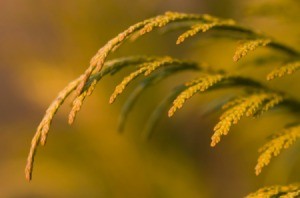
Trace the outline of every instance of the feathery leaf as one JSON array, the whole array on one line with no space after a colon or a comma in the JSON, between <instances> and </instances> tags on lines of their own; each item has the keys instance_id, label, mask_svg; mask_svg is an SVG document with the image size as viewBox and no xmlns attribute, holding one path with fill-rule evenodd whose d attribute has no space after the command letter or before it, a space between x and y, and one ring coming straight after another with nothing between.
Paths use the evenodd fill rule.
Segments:
<instances>
[{"instance_id":1,"label":"feathery leaf","mask_svg":"<svg viewBox=\"0 0 300 198\"><path fill-rule=\"evenodd\" d=\"M45 145L52 120L54 116L59 108L70 94L71 92L75 90L78 84L83 77L84 76L80 76L80 77L71 82L60 92L59 93L57 97L51 104L46 111L46 113L43 118L39 125L35 134L32 140L31 145L30 151L27 160L25 171L26 178L29 182L30 181L32 177L33 164L36 151L38 144Z\"/></svg>"},{"instance_id":2,"label":"feathery leaf","mask_svg":"<svg viewBox=\"0 0 300 198\"><path fill-rule=\"evenodd\" d=\"M164 57L158 58L158 59L151 62L143 63L140 65L139 69L133 72L123 79L121 83L120 84L116 86L115 90L111 96L109 102L109 103L113 103L119 94L121 94L130 82L136 78L140 75L143 74L146 76L150 75L152 72L161 67L166 66L186 65L187 66L192 65L192 66L196 65L195 63L191 63L178 60L167 56L168 57Z\"/></svg>"},{"instance_id":3,"label":"feathery leaf","mask_svg":"<svg viewBox=\"0 0 300 198\"><path fill-rule=\"evenodd\" d=\"M114 74L124 68L128 66L132 66L137 65L143 63L152 61L156 59L156 57L135 56L129 56L131 57L120 58L109 61L105 63L104 68L102 71L95 74L90 77L82 91L78 96L77 95L73 101L73 103L72 108L69 114L69 124L73 123L79 110L80 110L84 100L87 96L91 95L96 86L97 82L99 81L105 76L109 74L113 75Z\"/></svg>"},{"instance_id":4,"label":"feathery leaf","mask_svg":"<svg viewBox=\"0 0 300 198\"><path fill-rule=\"evenodd\" d=\"M200 32L205 32L215 27L222 26L228 26L233 25L236 23L232 20L217 20L213 21L204 23L199 23L192 26L191 29L185 32L179 36L176 42L176 44L179 44L185 41L185 39L186 39L195 35Z\"/></svg>"},{"instance_id":5,"label":"feathery leaf","mask_svg":"<svg viewBox=\"0 0 300 198\"><path fill-rule=\"evenodd\" d=\"M256 175L259 175L261 172L263 167L267 166L269 164L272 157L275 156L279 155L282 149L286 149L290 147L293 143L294 144L297 139L300 138L300 125L296 125L285 129L281 133L275 134L270 141L267 142L264 146L259 149L260 155L257 164L255 168Z\"/></svg>"},{"instance_id":6,"label":"feathery leaf","mask_svg":"<svg viewBox=\"0 0 300 198\"><path fill-rule=\"evenodd\" d=\"M236 62L241 59L241 58L245 56L251 51L253 51L259 47L263 47L271 43L271 40L269 39L257 39L253 40L250 40L245 42L238 46L238 47L235 52L233 59Z\"/></svg>"},{"instance_id":7,"label":"feathery leaf","mask_svg":"<svg viewBox=\"0 0 300 198\"><path fill-rule=\"evenodd\" d=\"M242 117L245 116L249 117L255 115L261 109L262 105L264 102L268 102L272 100L277 97L279 97L278 94L274 93L262 92L260 93L256 93L249 96L243 98L239 98L234 100L225 106L227 109L227 107L231 107L222 114L219 121L214 128L214 133L212 137L211 146L214 147L220 140L222 135L227 135L233 124L237 124Z\"/></svg>"},{"instance_id":8,"label":"feathery leaf","mask_svg":"<svg viewBox=\"0 0 300 198\"><path fill-rule=\"evenodd\" d=\"M257 191L246 196L246 198L271 198L275 197L282 198L294 198L299 197L300 193L300 185L298 184L289 184L291 185L283 186L278 185L274 186L266 187L262 188Z\"/></svg>"},{"instance_id":9,"label":"feathery leaf","mask_svg":"<svg viewBox=\"0 0 300 198\"><path fill-rule=\"evenodd\" d=\"M123 131L126 120L128 115L130 111L133 107L139 97L146 88L150 86L159 82L167 77L176 73L177 72L181 72L187 70L197 70L202 69L196 66L198 65L177 65L179 66L166 68L163 71L154 75L150 76L146 78L133 90L123 106L119 117L119 122L118 127L119 131Z\"/></svg>"},{"instance_id":10,"label":"feathery leaf","mask_svg":"<svg viewBox=\"0 0 300 198\"><path fill-rule=\"evenodd\" d=\"M285 65L275 69L268 74L267 76L267 80L273 80L275 78L281 77L287 74L293 74L295 72L300 69L300 61L294 61L296 62L292 62L285 64Z\"/></svg>"},{"instance_id":11,"label":"feathery leaf","mask_svg":"<svg viewBox=\"0 0 300 198\"><path fill-rule=\"evenodd\" d=\"M190 98L200 91L202 92L213 86L226 78L226 76L221 74L211 74L213 75L208 75L199 78L190 82L186 83L186 87L189 87L186 89L181 93L179 95L173 102L173 106L169 109L168 113L169 117L173 116L176 111L182 107L186 100Z\"/></svg>"}]
</instances>

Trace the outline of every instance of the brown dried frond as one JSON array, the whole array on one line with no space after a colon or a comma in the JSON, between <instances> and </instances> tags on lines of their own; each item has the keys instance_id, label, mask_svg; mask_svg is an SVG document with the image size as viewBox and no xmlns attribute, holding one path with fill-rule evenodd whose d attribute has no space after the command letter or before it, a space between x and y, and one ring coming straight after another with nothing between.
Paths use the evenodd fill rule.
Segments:
<instances>
[{"instance_id":1,"label":"brown dried frond","mask_svg":"<svg viewBox=\"0 0 300 198\"><path fill-rule=\"evenodd\" d=\"M260 155L257 164L255 168L256 175L259 175L261 172L263 167L267 166L269 164L272 157L275 156L279 155L282 149L286 149L290 147L299 137L300 139L300 125L296 125L298 126L294 126L284 129L282 133L275 134L275 136L262 147L259 149Z\"/></svg>"},{"instance_id":2,"label":"brown dried frond","mask_svg":"<svg viewBox=\"0 0 300 198\"><path fill-rule=\"evenodd\" d=\"M282 186L278 185L266 187L262 188L255 192L248 195L246 198L271 198L275 197L282 198L294 198L299 197L300 193L300 184L296 183L297 184L291 184L286 186Z\"/></svg>"},{"instance_id":3,"label":"brown dried frond","mask_svg":"<svg viewBox=\"0 0 300 198\"><path fill-rule=\"evenodd\" d=\"M253 51L259 47L263 47L271 43L271 40L269 39L256 39L254 40L249 40L245 42L238 46L235 52L233 59L236 62L241 59L241 58L245 56L251 51Z\"/></svg>"},{"instance_id":4,"label":"brown dried frond","mask_svg":"<svg viewBox=\"0 0 300 198\"><path fill-rule=\"evenodd\" d=\"M235 23L235 21L231 20L214 20L216 21L205 22L199 23L192 26L191 29L185 32L179 36L176 42L176 44L179 44L185 41L185 39L186 39L195 35L200 32L205 32L215 27L222 26L227 26L234 25Z\"/></svg>"},{"instance_id":5,"label":"brown dried frond","mask_svg":"<svg viewBox=\"0 0 300 198\"><path fill-rule=\"evenodd\" d=\"M294 61L296 62L292 62L285 64L285 65L275 69L268 74L267 76L267 80L273 80L275 78L281 77L287 74L293 74L295 72L300 69L300 61Z\"/></svg>"},{"instance_id":6,"label":"brown dried frond","mask_svg":"<svg viewBox=\"0 0 300 198\"><path fill-rule=\"evenodd\" d=\"M258 111L260 111L264 102L268 102L272 100L277 97L277 94L273 93L263 92L262 93L258 93L242 98L237 99L232 102L229 102L229 105L225 105L225 107L231 107L231 108L227 110L221 115L220 120L214 128L214 133L212 137L211 146L214 147L220 140L222 135L227 135L229 131L233 124L237 124L242 117L245 116L251 116L255 115Z\"/></svg>"},{"instance_id":7,"label":"brown dried frond","mask_svg":"<svg viewBox=\"0 0 300 198\"><path fill-rule=\"evenodd\" d=\"M173 116L176 111L182 107L186 100L190 98L194 95L200 91L202 92L213 86L219 82L225 79L227 76L220 74L210 74L212 75L207 75L203 77L199 78L188 83L186 83L186 85L188 88L186 89L178 95L178 96L173 102L173 106L169 109L168 114L169 117Z\"/></svg>"},{"instance_id":8,"label":"brown dried frond","mask_svg":"<svg viewBox=\"0 0 300 198\"><path fill-rule=\"evenodd\" d=\"M63 103L65 99L69 96L71 92L75 90L80 81L82 80L83 76L80 76L80 77L70 83L60 92L59 93L57 97L51 104L46 111L46 113L43 118L39 125L35 134L32 140L31 145L30 151L27 160L25 171L26 178L29 182L31 180L34 158L37 147L39 144L44 145L46 142L47 136L49 131L50 125L54 116L59 108Z\"/></svg>"}]
</instances>

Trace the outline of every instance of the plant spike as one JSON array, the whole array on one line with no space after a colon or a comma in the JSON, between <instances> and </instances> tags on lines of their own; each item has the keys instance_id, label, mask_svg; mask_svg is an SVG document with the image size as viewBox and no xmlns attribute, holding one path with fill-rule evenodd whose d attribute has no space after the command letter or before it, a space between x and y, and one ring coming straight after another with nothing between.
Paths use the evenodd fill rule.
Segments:
<instances>
[{"instance_id":1,"label":"plant spike","mask_svg":"<svg viewBox=\"0 0 300 198\"><path fill-rule=\"evenodd\" d=\"M259 149L260 155L258 159L257 166L256 164L255 171L256 175L260 174L263 168L269 164L273 156L275 156L279 155L282 149L286 149L290 147L293 143L294 144L297 139L300 138L300 125L295 125L297 126L292 126L285 129L280 133L275 134L272 138L272 139L267 142L264 146Z\"/></svg>"},{"instance_id":2,"label":"plant spike","mask_svg":"<svg viewBox=\"0 0 300 198\"><path fill-rule=\"evenodd\" d=\"M154 28L158 27L162 27L172 22L184 21L193 20L201 20L205 19L206 14L205 16L194 14L189 14L173 12L167 12L163 15L159 15L156 17L144 20L144 21L136 23L136 24L131 26L120 34L112 39L106 44L101 48L99 50L96 54L91 60L88 68L85 72L84 77L80 83L77 88L77 96L83 91L84 87L90 76L94 72L98 73L101 69L107 57L110 53L114 51L121 46L124 42L126 40L132 36L138 31L140 31L140 35L151 32ZM207 17L207 21L211 18Z\"/></svg>"},{"instance_id":3,"label":"plant spike","mask_svg":"<svg viewBox=\"0 0 300 198\"><path fill-rule=\"evenodd\" d=\"M193 63L192 63L180 61L167 56L168 57L164 57L158 58L158 59L151 62L143 63L140 65L139 69L133 72L123 79L121 83L118 85L116 87L113 93L110 98L109 103L111 104L114 102L118 95L120 95L124 90L130 82L142 74L143 74L146 76L150 75L151 73L161 67L166 66L170 66L183 65L188 66L192 65L193 66L197 64Z\"/></svg>"},{"instance_id":4,"label":"plant spike","mask_svg":"<svg viewBox=\"0 0 300 198\"><path fill-rule=\"evenodd\" d=\"M200 32L204 33L205 32L215 27L222 26L230 26L235 24L235 21L231 20L217 20L213 21L205 23L199 23L192 26L191 29L185 32L179 36L176 42L176 44L179 44L185 41L185 39L186 39L195 35Z\"/></svg>"},{"instance_id":5,"label":"plant spike","mask_svg":"<svg viewBox=\"0 0 300 198\"><path fill-rule=\"evenodd\" d=\"M271 198L275 197L282 198L295 198L299 197L300 193L300 184L295 183L297 184L292 184L285 186L281 186L279 185L267 187L262 188L255 192L250 194L244 198Z\"/></svg>"},{"instance_id":6,"label":"plant spike","mask_svg":"<svg viewBox=\"0 0 300 198\"><path fill-rule=\"evenodd\" d=\"M128 115L130 111L133 107L139 97L142 93L144 91L150 86L155 84L175 73L184 71L189 70L201 70L201 68L200 68L195 65L178 65L177 67L173 67L165 68L162 72L158 73L155 74L144 79L131 93L123 106L119 117L118 130L118 131L122 132Z\"/></svg>"},{"instance_id":7,"label":"plant spike","mask_svg":"<svg viewBox=\"0 0 300 198\"><path fill-rule=\"evenodd\" d=\"M87 96L91 95L96 86L97 82L99 81L105 76L109 74L113 74L128 66L132 66L143 63L152 61L158 58L154 57L136 56L129 56L131 57L127 57L115 59L107 62L105 65L103 70L91 76L80 95L76 96L73 102L72 108L69 114L69 124L73 123L79 110L80 110L84 100Z\"/></svg>"},{"instance_id":8,"label":"plant spike","mask_svg":"<svg viewBox=\"0 0 300 198\"><path fill-rule=\"evenodd\" d=\"M271 40L269 39L264 39L260 38L258 39L250 40L243 43L239 46L238 47L235 52L233 59L236 62L241 59L241 58L245 56L251 51L253 51L259 47L263 47L271 43Z\"/></svg>"},{"instance_id":9,"label":"plant spike","mask_svg":"<svg viewBox=\"0 0 300 198\"><path fill-rule=\"evenodd\" d=\"M31 142L30 152L29 153L25 170L26 180L30 181L32 177L33 164L36 151L37 148L39 144L44 145L45 145L50 126L53 118L59 108L70 94L71 92L75 90L78 84L83 77L84 76L80 76L80 77L71 82L60 92L59 93L57 97L51 104L46 111L46 113L43 118L39 125L35 134Z\"/></svg>"},{"instance_id":10,"label":"plant spike","mask_svg":"<svg viewBox=\"0 0 300 198\"><path fill-rule=\"evenodd\" d=\"M186 84L186 85L188 88L181 93L180 94L173 102L173 106L169 109L168 114L169 117L173 116L176 111L182 107L186 100L190 98L194 95L200 91L202 92L213 86L226 78L226 76L221 74L210 74L212 75L207 75L203 77L201 77Z\"/></svg>"},{"instance_id":11,"label":"plant spike","mask_svg":"<svg viewBox=\"0 0 300 198\"><path fill-rule=\"evenodd\" d=\"M113 74L126 66L133 65L140 65L141 67L122 82L111 98L111 103L119 93L120 94L130 81L141 74L148 75L162 67L171 65L180 68L195 66L197 64L180 61L169 57L157 58L150 57L130 58L113 62L106 62L108 55L118 49L126 40L143 35L157 28L165 27L169 24L178 22L187 24L179 28L184 28L188 26L192 28L179 37L178 43L182 42L184 39L194 35L199 32L204 32L213 28L219 30L228 30L248 35L251 40L245 43L238 48L234 56L234 60L237 61L249 52L261 46L267 46L279 50L291 56L291 60L298 60L300 55L298 51L283 44L276 42L273 39L251 29L236 25L233 21L220 19L207 15L189 14L173 12L168 12L153 18L147 19L130 27L112 39L103 46L91 60L89 66L82 75L66 86L48 108L32 140L25 170L26 179L31 181L34 158L38 144L45 145L50 125L54 116L59 108L71 93L76 90L76 94L69 117L69 124L73 122L78 111L79 111L86 96L91 95L100 79L107 74ZM186 92L190 88L195 88L190 90L190 95L182 96L184 101L178 101L177 107L172 107L169 112L169 116L173 114L187 99L199 91L210 90L222 87L231 87L236 85L247 86L258 89L262 91L231 103L227 105L229 109L221 117L221 121L216 125L211 145L213 146L220 141L220 137L227 134L232 124L236 123L243 115L250 116L254 116L264 112L283 101L286 102L286 97L280 92L273 91L251 79L231 75L230 77L221 73L216 75L216 71L206 70L207 73L212 76L221 75L220 79L215 78L215 81L209 78L191 82L184 87ZM269 74L268 80L279 77L288 73L292 73L299 69L299 61L291 62ZM162 104L153 112L148 125L151 130L156 123L167 102ZM283 195L291 197L299 195L299 190L290 191ZM287 104L294 107L295 104L299 106L298 100L290 100ZM299 112L299 108L293 108L293 110ZM103 65L107 67L102 70ZM161 72L168 71L166 69Z\"/></svg>"},{"instance_id":12,"label":"plant spike","mask_svg":"<svg viewBox=\"0 0 300 198\"><path fill-rule=\"evenodd\" d=\"M294 61L296 62L291 62L284 65L278 68L277 68L270 72L267 76L267 80L273 80L275 78L281 77L287 74L289 74L289 75L294 73L295 72L300 69L300 61Z\"/></svg>"},{"instance_id":13,"label":"plant spike","mask_svg":"<svg viewBox=\"0 0 300 198\"><path fill-rule=\"evenodd\" d=\"M214 133L211 139L211 146L214 147L220 140L222 135L227 135L231 128L233 124L237 124L239 121L243 116L248 116L246 117L254 116L259 110L260 112L261 107L264 102L268 102L274 98L275 97L277 97L277 93L274 93L263 92L259 93L256 93L246 97L242 98L238 98L237 100L233 100L233 102L229 102L229 105L225 105L225 107L232 106L222 114L219 121L214 128Z\"/></svg>"}]
</instances>

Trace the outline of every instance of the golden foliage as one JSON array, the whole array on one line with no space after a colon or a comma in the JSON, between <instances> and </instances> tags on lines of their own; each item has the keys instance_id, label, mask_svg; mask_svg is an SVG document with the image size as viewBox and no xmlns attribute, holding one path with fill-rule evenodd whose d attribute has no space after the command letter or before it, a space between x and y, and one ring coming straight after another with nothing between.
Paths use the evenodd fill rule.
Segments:
<instances>
[{"instance_id":1,"label":"golden foliage","mask_svg":"<svg viewBox=\"0 0 300 198\"><path fill-rule=\"evenodd\" d=\"M115 90L111 96L109 102L109 103L113 103L118 95L122 93L126 87L130 82L141 74L145 72L147 69L147 67L143 67L138 70L133 72L128 76L124 78L120 84L116 86Z\"/></svg>"},{"instance_id":2,"label":"golden foliage","mask_svg":"<svg viewBox=\"0 0 300 198\"><path fill-rule=\"evenodd\" d=\"M172 12L166 12L165 14L154 17L135 24L131 26L106 43L96 54L91 60L89 66L82 75L66 86L48 108L32 140L25 170L27 180L31 180L34 157L38 144L44 145L46 141L50 125L54 116L58 109L63 103L70 93L76 90L76 95L73 101L73 105L69 117L69 123L72 124L76 116L81 107L86 96L91 95L100 79L108 74L113 74L119 71L126 66L134 66L139 65L139 68L124 79L116 88L110 99L111 104L119 94L121 94L128 84L134 79L143 74L147 76L162 67L169 66L174 66L174 70L169 70L165 69L156 73L161 73L156 79L164 78L168 74L173 74L177 70L192 69L203 70L207 75L192 81L181 86L177 89L155 109L149 120L149 123L145 135L149 136L150 132L165 108L173 101L173 104L168 113L171 117L185 102L188 99L197 93L202 92L211 88L216 88L237 85L241 85L242 89L248 88L251 90L258 88L264 90L245 97L236 99L224 105L227 109L221 117L219 123L215 126L212 138L211 146L215 146L219 142L222 135L227 135L232 125L237 123L244 116L252 116L259 115L263 113L284 100L285 96L264 86L250 78L249 79L236 75L229 75L219 74L206 66L183 61L169 57L131 57L110 61L106 61L109 54L116 50L129 39L143 35L157 28L164 27L171 23L180 22L186 24L180 28L191 28L178 37L177 44L182 43L185 39L213 28L233 31L241 36L245 35L252 39L245 42L238 47L233 58L235 62L259 47L268 46L286 54L291 56L291 60L299 60L299 52L283 44L274 41L268 37L251 29L236 25L234 21L221 19L208 15L191 14ZM265 155L258 164L257 168L258 174L262 167L268 164L272 156L280 152L281 149L287 147L294 142L300 133L289 130L286 134L273 139L277 144L263 147L262 156ZM292 73L299 69L300 65L299 61L290 62L290 63L271 72L268 76L268 80ZM124 119L139 94L146 88L145 84L137 88L128 102L123 114ZM298 190L286 194L287 195L295 196L299 194ZM218 86L222 81L222 86ZM281 187L276 189L282 190ZM265 154L268 150L269 154Z\"/></svg>"},{"instance_id":3,"label":"golden foliage","mask_svg":"<svg viewBox=\"0 0 300 198\"><path fill-rule=\"evenodd\" d=\"M222 135L227 135L233 125L238 123L240 119L244 116L251 117L249 116L253 116L262 109L262 105L264 109L264 111L265 111L271 107L271 105L265 106L264 107L263 105L266 101L267 103L272 101L275 100L279 100L282 96L274 93L264 92L260 93L257 93L243 98L239 98L230 102L224 106L229 109L222 114L219 121L214 128L214 133L211 139L211 146L214 147L220 140ZM276 105L274 104L276 103L272 102L273 106Z\"/></svg>"},{"instance_id":4,"label":"golden foliage","mask_svg":"<svg viewBox=\"0 0 300 198\"><path fill-rule=\"evenodd\" d=\"M108 42L101 48L99 50L96 54L91 60L88 68L85 72L84 77L81 81L77 88L77 93L78 95L82 92L84 87L90 76L94 72L99 72L101 69L107 57L110 53L114 51L121 46L124 42L126 40L132 36L139 30L139 35L143 35L150 32L157 27L162 27L172 22L176 22L188 20L201 20L205 19L209 20L211 18L200 15L194 14L189 14L173 12L167 12L163 15L160 15L156 17L148 19L131 26L127 29L119 34Z\"/></svg>"},{"instance_id":5,"label":"golden foliage","mask_svg":"<svg viewBox=\"0 0 300 198\"><path fill-rule=\"evenodd\" d=\"M298 184L289 184L291 185L283 186L279 186L279 185L267 187L262 188L258 190L258 191L248 195L246 198L271 198L275 197L282 198L294 198L299 197L300 193L300 185Z\"/></svg>"},{"instance_id":6,"label":"golden foliage","mask_svg":"<svg viewBox=\"0 0 300 198\"><path fill-rule=\"evenodd\" d=\"M150 75L153 72L159 68L164 66L173 65L195 65L194 63L190 63L181 61L176 59L174 59L168 56L164 57L158 58L157 59L151 62L142 63L140 66L140 68L136 71L133 72L123 79L121 83L120 84L116 86L115 90L111 96L109 102L109 103L113 103L118 95L122 93L129 83L136 78L141 74L143 74L146 76Z\"/></svg>"},{"instance_id":7,"label":"golden foliage","mask_svg":"<svg viewBox=\"0 0 300 198\"><path fill-rule=\"evenodd\" d=\"M77 95L73 101L72 108L69 114L69 124L73 123L79 110L80 110L84 100L87 96L91 95L96 86L97 82L103 77L108 74L113 74L118 71L127 66L135 65L155 60L157 58L153 57L135 56L131 56L133 57L128 57L115 59L107 62L104 67L106 67L102 71L92 75L86 84L81 94Z\"/></svg>"},{"instance_id":8,"label":"golden foliage","mask_svg":"<svg viewBox=\"0 0 300 198\"><path fill-rule=\"evenodd\" d=\"M80 76L80 77L71 82L60 92L59 93L56 99L51 103L38 127L36 132L31 142L31 145L29 154L27 159L27 163L25 169L25 173L27 181L31 180L32 176L33 164L36 151L38 144L45 145L50 126L53 118L59 108L72 91L75 90L78 84L83 77L84 76Z\"/></svg>"},{"instance_id":9,"label":"golden foliage","mask_svg":"<svg viewBox=\"0 0 300 198\"><path fill-rule=\"evenodd\" d=\"M298 126L295 126L284 129L284 131L273 136L272 139L267 142L264 146L259 149L260 155L258 159L257 166L256 164L255 171L256 175L259 175L261 172L263 167L267 166L269 164L272 157L275 156L279 155L282 149L286 149L290 147L299 137L300 139L300 125L296 125Z\"/></svg>"},{"instance_id":10,"label":"golden foliage","mask_svg":"<svg viewBox=\"0 0 300 198\"><path fill-rule=\"evenodd\" d=\"M275 78L281 77L287 74L293 74L295 72L300 69L300 61L294 61L296 62L292 62L285 64L285 65L275 69L268 74L267 76L267 80L273 80Z\"/></svg>"},{"instance_id":11,"label":"golden foliage","mask_svg":"<svg viewBox=\"0 0 300 198\"><path fill-rule=\"evenodd\" d=\"M271 43L271 40L269 39L257 39L253 40L249 40L239 45L235 52L233 59L236 62L241 59L241 58L245 56L251 51L253 51L259 47L263 47Z\"/></svg>"},{"instance_id":12,"label":"golden foliage","mask_svg":"<svg viewBox=\"0 0 300 198\"><path fill-rule=\"evenodd\" d=\"M199 23L192 26L191 29L185 32L179 36L176 42L176 44L179 44L183 42L188 38L195 35L200 32L205 32L215 27L222 26L230 26L235 24L235 21L231 20L220 20L216 19L216 20L210 22L204 23Z\"/></svg>"},{"instance_id":13,"label":"golden foliage","mask_svg":"<svg viewBox=\"0 0 300 198\"><path fill-rule=\"evenodd\" d=\"M213 74L211 75L207 75L203 77L201 77L188 83L186 83L187 89L180 93L178 97L173 101L173 106L169 109L168 114L169 117L173 116L176 111L182 107L186 100L190 98L200 91L202 92L213 86L219 82L225 79L226 77L225 75L217 74Z\"/></svg>"},{"instance_id":14,"label":"golden foliage","mask_svg":"<svg viewBox=\"0 0 300 198\"><path fill-rule=\"evenodd\" d=\"M129 113L133 107L139 97L142 93L144 91L150 86L159 82L169 76L171 76L176 73L185 71L194 70L196 71L200 69L196 64L191 64L189 65L179 65L174 67L170 67L164 68L162 72L159 72L152 75L142 80L130 94L126 100L124 104L120 113L119 119L118 128L120 132L123 131L126 120ZM162 103L158 106L164 106L162 107L158 107L154 110L149 119L147 123L147 126L144 133L142 134L149 134L153 131L152 130L158 121L166 105L165 103ZM149 135L142 135L145 137L149 137ZM170 103L175 99L175 95L174 97ZM178 91L175 92L178 94ZM174 94L172 95L176 94L172 92ZM167 100L168 101L171 99Z\"/></svg>"}]
</instances>

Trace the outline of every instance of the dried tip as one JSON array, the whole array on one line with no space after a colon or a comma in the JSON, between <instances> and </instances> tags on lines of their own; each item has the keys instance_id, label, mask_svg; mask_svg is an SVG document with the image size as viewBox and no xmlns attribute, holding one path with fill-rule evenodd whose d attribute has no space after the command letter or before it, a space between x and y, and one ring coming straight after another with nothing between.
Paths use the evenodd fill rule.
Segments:
<instances>
[{"instance_id":1,"label":"dried tip","mask_svg":"<svg viewBox=\"0 0 300 198\"><path fill-rule=\"evenodd\" d=\"M116 98L116 95L114 94L110 97L109 102L109 104L115 103L114 102Z\"/></svg>"},{"instance_id":2,"label":"dried tip","mask_svg":"<svg viewBox=\"0 0 300 198\"><path fill-rule=\"evenodd\" d=\"M172 117L174 114L176 110L173 108L171 108L168 112L168 117Z\"/></svg>"},{"instance_id":3,"label":"dried tip","mask_svg":"<svg viewBox=\"0 0 300 198\"><path fill-rule=\"evenodd\" d=\"M260 169L255 168L255 174L256 176L260 175L261 171Z\"/></svg>"},{"instance_id":4,"label":"dried tip","mask_svg":"<svg viewBox=\"0 0 300 198\"><path fill-rule=\"evenodd\" d=\"M267 80L270 81L274 79L274 77L269 75L268 77L267 75Z\"/></svg>"},{"instance_id":5,"label":"dried tip","mask_svg":"<svg viewBox=\"0 0 300 198\"><path fill-rule=\"evenodd\" d=\"M74 99L72 108L69 114L68 119L68 124L71 125L74 123L76 116L79 110L80 110L83 103L83 101L85 98L87 94L85 91L84 93L79 96L78 97Z\"/></svg>"},{"instance_id":6,"label":"dried tip","mask_svg":"<svg viewBox=\"0 0 300 198\"><path fill-rule=\"evenodd\" d=\"M179 37L176 42L177 45L181 44L185 39L184 39L180 37Z\"/></svg>"},{"instance_id":7,"label":"dried tip","mask_svg":"<svg viewBox=\"0 0 300 198\"><path fill-rule=\"evenodd\" d=\"M50 128L50 123L48 123L44 125L41 129L41 131L40 144L43 146L46 144L47 136L48 133Z\"/></svg>"},{"instance_id":8,"label":"dried tip","mask_svg":"<svg viewBox=\"0 0 300 198\"><path fill-rule=\"evenodd\" d=\"M76 116L76 112L72 110L69 114L68 119L68 124L71 125L73 124Z\"/></svg>"},{"instance_id":9,"label":"dried tip","mask_svg":"<svg viewBox=\"0 0 300 198\"><path fill-rule=\"evenodd\" d=\"M46 143L47 137L47 136L48 135L44 134L41 136L40 143L43 147Z\"/></svg>"},{"instance_id":10,"label":"dried tip","mask_svg":"<svg viewBox=\"0 0 300 198\"><path fill-rule=\"evenodd\" d=\"M84 87L86 84L89 78L92 73L93 69L88 69L85 73L83 77L82 78L82 79L78 85L76 89L76 95L79 96L83 91Z\"/></svg>"},{"instance_id":11,"label":"dried tip","mask_svg":"<svg viewBox=\"0 0 300 198\"><path fill-rule=\"evenodd\" d=\"M32 178L32 168L30 164L27 164L25 170L25 177L28 182L30 182Z\"/></svg>"}]
</instances>

